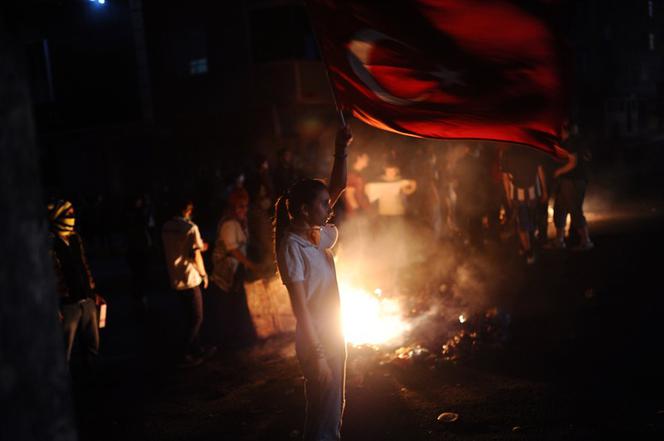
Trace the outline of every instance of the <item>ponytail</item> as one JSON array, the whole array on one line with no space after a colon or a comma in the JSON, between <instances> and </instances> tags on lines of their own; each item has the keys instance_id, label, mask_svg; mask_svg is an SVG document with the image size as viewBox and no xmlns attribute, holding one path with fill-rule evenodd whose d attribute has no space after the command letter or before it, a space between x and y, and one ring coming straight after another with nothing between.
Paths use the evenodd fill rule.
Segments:
<instances>
[{"instance_id":1,"label":"ponytail","mask_svg":"<svg viewBox=\"0 0 664 441\"><path fill-rule=\"evenodd\" d=\"M298 212L302 205L313 203L320 192L327 189L326 185L322 181L315 179L303 179L294 184L287 192L278 199L275 205L275 213L273 225L274 227L274 235L275 257L278 251L285 234L286 230L291 224L291 219L299 216Z\"/></svg>"},{"instance_id":2,"label":"ponytail","mask_svg":"<svg viewBox=\"0 0 664 441\"><path fill-rule=\"evenodd\" d=\"M282 195L277 201L275 205L275 214L273 223L274 231L274 251L276 256L286 230L290 224L290 218L288 210L288 195Z\"/></svg>"}]
</instances>

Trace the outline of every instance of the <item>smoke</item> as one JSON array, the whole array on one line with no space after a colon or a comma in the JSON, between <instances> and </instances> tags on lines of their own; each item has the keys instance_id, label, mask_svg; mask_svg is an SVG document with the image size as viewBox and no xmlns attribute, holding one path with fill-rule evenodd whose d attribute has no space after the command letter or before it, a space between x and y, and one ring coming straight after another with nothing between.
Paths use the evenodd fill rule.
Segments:
<instances>
[{"instance_id":1,"label":"smoke","mask_svg":"<svg viewBox=\"0 0 664 441\"><path fill-rule=\"evenodd\" d=\"M455 238L436 239L431 228L415 219L389 219L375 217L371 218L354 218L343 225L339 247L337 251L337 272L341 285L350 284L370 292L380 289L381 297L398 303L400 319L407 325L407 331L387 343L391 346L419 343L434 348L444 341L457 329L460 318L481 315L498 300L494 294L504 279L496 261L483 253L471 252L467 244Z\"/></svg>"}]
</instances>

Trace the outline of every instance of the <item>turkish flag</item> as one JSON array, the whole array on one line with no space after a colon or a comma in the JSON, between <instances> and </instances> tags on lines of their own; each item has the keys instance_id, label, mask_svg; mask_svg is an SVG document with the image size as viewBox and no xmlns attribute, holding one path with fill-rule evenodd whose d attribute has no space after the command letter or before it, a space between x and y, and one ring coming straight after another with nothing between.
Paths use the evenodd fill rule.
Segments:
<instances>
[{"instance_id":1,"label":"turkish flag","mask_svg":"<svg viewBox=\"0 0 664 441\"><path fill-rule=\"evenodd\" d=\"M469 139L503 141L526 144L555 155L566 105L566 85L562 44L550 23L552 2L544 0L520 1L496 0L408 0L394 1L308 0L309 10L339 107L352 112L355 117L375 127L411 136L447 139Z\"/></svg>"}]
</instances>

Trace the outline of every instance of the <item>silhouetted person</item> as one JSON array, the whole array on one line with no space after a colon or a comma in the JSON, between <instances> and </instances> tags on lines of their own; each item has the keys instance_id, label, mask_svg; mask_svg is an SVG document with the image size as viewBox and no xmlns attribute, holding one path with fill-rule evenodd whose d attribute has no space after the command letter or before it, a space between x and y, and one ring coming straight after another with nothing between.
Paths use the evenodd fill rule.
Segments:
<instances>
[{"instance_id":1,"label":"silhouetted person","mask_svg":"<svg viewBox=\"0 0 664 441\"><path fill-rule=\"evenodd\" d=\"M417 190L417 185L415 181L410 179L404 179L401 177L400 168L396 162L390 159L385 163L384 172L379 181L368 182L365 186L365 190L368 197L371 202L377 202L378 208L378 213L383 219L400 218L406 214L406 196L413 194Z\"/></svg>"},{"instance_id":2,"label":"silhouetted person","mask_svg":"<svg viewBox=\"0 0 664 441\"><path fill-rule=\"evenodd\" d=\"M556 237L553 243L555 247L565 248L565 230L567 215L571 216L571 226L578 234L580 241L576 248L580 250L590 250L595 246L590 238L587 222L583 211L583 207L588 179L586 167L586 163L590 161L591 155L589 150L580 148L574 140L570 139L568 128L563 127L563 149L558 149L559 154L566 159L566 163L561 167L553 171L553 175L557 182L557 188L554 206L554 222L556 229Z\"/></svg>"},{"instance_id":3,"label":"silhouetted person","mask_svg":"<svg viewBox=\"0 0 664 441\"><path fill-rule=\"evenodd\" d=\"M90 270L81 238L75 231L75 213L72 205L69 201L58 200L48 204L48 213L52 235L52 246L51 250L57 283L57 291L60 297L60 316L64 327L66 351L66 358L69 363L72 357L72 351L77 335L81 335L86 354L86 361L89 367L94 363L99 351L99 334L95 287L95 283Z\"/></svg>"},{"instance_id":4,"label":"silhouetted person","mask_svg":"<svg viewBox=\"0 0 664 441\"><path fill-rule=\"evenodd\" d=\"M532 240L536 219L535 214L538 201L543 201L548 198L545 178L543 168L541 164L541 154L524 147L510 146L503 157L503 178L504 188L510 208L516 212L517 228L521 249L526 257L526 261L529 265L535 262L535 257Z\"/></svg>"},{"instance_id":5,"label":"silhouetted person","mask_svg":"<svg viewBox=\"0 0 664 441\"><path fill-rule=\"evenodd\" d=\"M206 252L208 245L202 240L198 227L191 219L194 208L193 202L189 199L184 199L179 202L178 214L164 224L162 230L162 236L164 251L171 287L176 291L182 302L183 308L188 312L188 329L185 338L181 366L185 367L200 364L205 351L200 342L199 334L203 320L203 303L201 286L206 289L208 285L208 276L205 269L201 252Z\"/></svg>"}]
</instances>

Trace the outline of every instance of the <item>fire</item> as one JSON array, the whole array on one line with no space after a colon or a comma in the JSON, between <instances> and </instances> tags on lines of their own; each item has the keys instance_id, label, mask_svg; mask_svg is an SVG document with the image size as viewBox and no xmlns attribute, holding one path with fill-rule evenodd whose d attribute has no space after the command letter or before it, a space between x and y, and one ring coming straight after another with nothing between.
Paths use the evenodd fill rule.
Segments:
<instances>
[{"instance_id":1,"label":"fire","mask_svg":"<svg viewBox=\"0 0 664 441\"><path fill-rule=\"evenodd\" d=\"M397 343L403 334L409 330L410 326L401 319L401 309L399 303L395 300L384 297L381 288L375 289L373 293L345 282L340 281L339 289L341 297L343 324L346 340L353 345L370 344L384 344Z\"/></svg>"}]
</instances>

